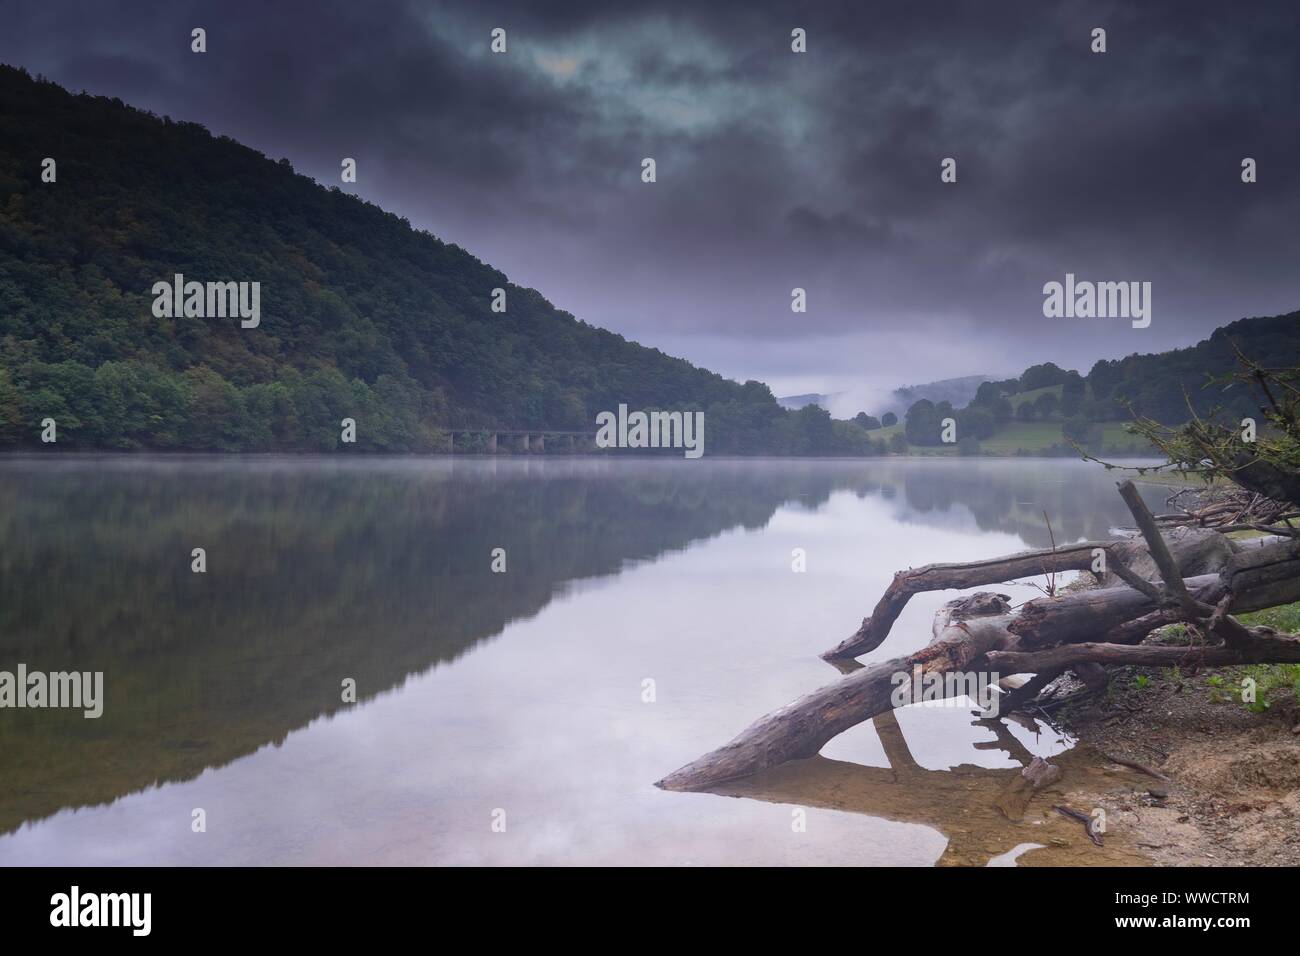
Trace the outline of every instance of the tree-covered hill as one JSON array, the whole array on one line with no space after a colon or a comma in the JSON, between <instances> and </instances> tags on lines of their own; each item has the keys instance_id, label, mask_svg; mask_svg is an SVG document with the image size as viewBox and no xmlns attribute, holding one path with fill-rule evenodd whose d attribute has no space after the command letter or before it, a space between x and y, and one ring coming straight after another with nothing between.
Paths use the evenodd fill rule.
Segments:
<instances>
[{"instance_id":1,"label":"tree-covered hill","mask_svg":"<svg viewBox=\"0 0 1300 956\"><path fill-rule=\"evenodd\" d=\"M1264 364L1293 367L1300 364L1300 311L1283 315L1240 319L1218 329L1209 338L1190 347L1157 354L1133 354L1117 360L1103 360L1096 363L1086 377L1089 392L1102 402L1109 401L1115 411L1131 408L1135 413L1170 425L1185 422L1190 417L1185 393L1198 415L1207 416L1218 406L1227 414L1239 416L1258 414L1258 405L1244 389L1232 386L1223 379L1239 366L1237 351ZM1092 414L1105 414L1106 408L1098 408Z\"/></svg>"},{"instance_id":2,"label":"tree-covered hill","mask_svg":"<svg viewBox=\"0 0 1300 956\"><path fill-rule=\"evenodd\" d=\"M1151 449L1145 441L1121 430L1118 424L1142 418L1169 425L1185 423L1194 415L1235 424L1248 415L1262 420L1258 397L1228 378L1242 356L1266 366L1293 367L1300 365L1300 311L1283 315L1240 319L1216 330L1209 338L1189 347L1155 354L1132 354L1119 360L1099 360L1085 376L1049 362L1029 367L1017 378L982 383L969 405L958 410L949 402L918 401L909 408L902 431L911 447L942 447L942 421L952 418L965 447L944 450L1074 454L1076 444L1098 451L1142 453Z\"/></svg>"},{"instance_id":3,"label":"tree-covered hill","mask_svg":"<svg viewBox=\"0 0 1300 956\"><path fill-rule=\"evenodd\" d=\"M38 443L42 418L55 418L59 447L255 450L313 450L337 448L343 417L357 420L357 448L394 451L443 449L448 426L593 429L596 412L618 408L706 411L708 452L856 452L868 447L865 440L839 447L828 436L859 436L853 426L785 413L761 382L740 384L576 319L462 249L411 227L407 220L294 172L290 166L197 126L133 109L116 99L74 94L17 69L0 66L0 448ZM189 282L260 282L261 325L242 329L238 318L158 318L151 287L179 273ZM506 289L506 312L491 310L496 288ZM55 182L42 181L43 160L55 159Z\"/></svg>"}]
</instances>

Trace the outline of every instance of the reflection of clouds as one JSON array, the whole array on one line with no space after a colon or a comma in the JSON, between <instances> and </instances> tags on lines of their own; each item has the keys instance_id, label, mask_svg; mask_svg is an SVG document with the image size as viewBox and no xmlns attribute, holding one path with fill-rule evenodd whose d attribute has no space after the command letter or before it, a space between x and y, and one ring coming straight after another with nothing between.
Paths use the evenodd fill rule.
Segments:
<instances>
[{"instance_id":1,"label":"reflection of clouds","mask_svg":"<svg viewBox=\"0 0 1300 956\"><path fill-rule=\"evenodd\" d=\"M1044 844L1034 843L1021 843L1005 853L995 857L988 862L988 867L1008 867L1017 866L1016 862L1020 856L1033 849L1041 848Z\"/></svg>"},{"instance_id":2,"label":"reflection of clouds","mask_svg":"<svg viewBox=\"0 0 1300 956\"><path fill-rule=\"evenodd\" d=\"M914 522L904 496L854 495L852 488L942 480L958 473L945 462L800 463L776 462L770 473L798 479L818 499L830 475L839 486L814 512L795 505L779 507L764 527L732 530L555 595L536 615L356 707L314 721L283 740L192 780L135 793L106 806L65 812L0 838L0 863L143 864L592 863L639 864L793 863L928 864L939 858L946 841L936 829L861 814L810 808L806 834L791 832L790 805L658 791L652 781L738 732L757 716L837 677L816 655L855 626L898 569L937 560L967 560L1019 548L1013 535L978 531L971 523ZM974 748L991 737L965 710L908 708L897 715L912 754L922 768L1013 766L1003 751ZM876 657L895 656L927 643L932 613L950 594L916 595ZM830 742L825 756L875 767L886 765L876 730L864 724ZM1098 470L1072 472L1072 489L1085 496L1111 494L1109 478ZM1027 470L1022 462L969 463L991 485ZM695 466L627 463L620 474L676 478ZM1054 753L1058 744L1013 726L1010 732L1034 753ZM721 464L719 474L764 475L768 463ZM790 549L798 545L810 553L807 574L790 571ZM208 833L190 834L190 810L207 810ZM490 832L491 810L507 810L507 833ZM656 680L657 703L641 703L641 680ZM1062 464L1038 462L1032 471L1046 476Z\"/></svg>"},{"instance_id":3,"label":"reflection of clouds","mask_svg":"<svg viewBox=\"0 0 1300 956\"><path fill-rule=\"evenodd\" d=\"M917 764L928 770L945 770L965 764L994 769L1022 766L1004 750L996 749L976 749L976 744L988 744L995 739L989 729L978 724L971 712L978 708L967 699L962 706L908 706L895 711L898 723ZM821 753L828 758L873 766L887 766L874 726L868 721L851 729L828 743ZM1047 728L1037 736L1010 721L1005 724L1031 754L1047 758L1069 748L1057 743L1058 737Z\"/></svg>"}]
</instances>

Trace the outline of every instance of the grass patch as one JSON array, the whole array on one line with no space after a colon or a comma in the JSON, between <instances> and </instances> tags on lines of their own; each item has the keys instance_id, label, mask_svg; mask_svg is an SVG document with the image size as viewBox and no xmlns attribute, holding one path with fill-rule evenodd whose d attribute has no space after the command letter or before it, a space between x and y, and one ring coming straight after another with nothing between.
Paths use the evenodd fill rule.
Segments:
<instances>
[{"instance_id":1,"label":"grass patch","mask_svg":"<svg viewBox=\"0 0 1300 956\"><path fill-rule=\"evenodd\" d=\"M1155 450L1145 439L1126 431L1124 422L1101 422L1104 449L1117 449L1126 453L1141 454L1155 453Z\"/></svg>"},{"instance_id":2,"label":"grass patch","mask_svg":"<svg viewBox=\"0 0 1300 956\"><path fill-rule=\"evenodd\" d=\"M1036 401L1043 394L1053 394L1059 401L1062 397L1063 385L1049 386L1017 393L1007 397L1014 408L1018 409L1023 403Z\"/></svg>"},{"instance_id":3,"label":"grass patch","mask_svg":"<svg viewBox=\"0 0 1300 956\"><path fill-rule=\"evenodd\" d=\"M994 435L980 442L980 454L1004 456L1045 453L1054 446L1066 447L1060 420L1030 422L1012 421L1002 424ZM1148 455L1155 452L1143 439L1124 431L1124 422L1105 422L1100 424L1103 437L1102 454ZM945 456L958 454L955 445L909 446L907 454L925 456L930 455ZM905 433L905 423L901 420L894 425L874 430L868 433L872 439L889 441L895 434ZM1033 397L1044 392L1061 391L1061 385L1024 393L1020 396L1011 396L1012 400L1025 396Z\"/></svg>"},{"instance_id":4,"label":"grass patch","mask_svg":"<svg viewBox=\"0 0 1300 956\"><path fill-rule=\"evenodd\" d=\"M1249 626L1269 626L1281 631L1292 633L1300 630L1300 602L1294 603L1260 611L1239 615L1238 620Z\"/></svg>"},{"instance_id":5,"label":"grass patch","mask_svg":"<svg viewBox=\"0 0 1300 956\"><path fill-rule=\"evenodd\" d=\"M998 454L1013 454L1021 450L1026 452L1043 451L1055 444L1062 444L1063 440L1060 422L1022 422L1016 421L1007 423L999 429L997 433L981 442L981 450Z\"/></svg>"},{"instance_id":6,"label":"grass patch","mask_svg":"<svg viewBox=\"0 0 1300 956\"><path fill-rule=\"evenodd\" d=\"M1233 679L1219 684L1210 683L1216 696L1221 688L1231 699L1239 701L1252 712L1261 713L1270 707L1269 697L1280 688L1287 688L1300 702L1300 664L1259 664L1224 669ZM1289 633L1300 630L1300 602L1238 616L1241 622L1249 626L1267 626ZM1242 681L1248 677L1255 682L1255 701L1251 702L1241 700ZM1206 683L1214 681L1212 676Z\"/></svg>"},{"instance_id":7,"label":"grass patch","mask_svg":"<svg viewBox=\"0 0 1300 956\"><path fill-rule=\"evenodd\" d=\"M1270 699L1279 688L1285 688L1300 702L1300 664L1283 664L1267 665L1261 664L1236 667L1227 670L1233 677L1223 687L1228 693L1228 699L1238 701L1252 713L1264 713L1271 705ZM1254 701L1245 699L1246 678L1254 681Z\"/></svg>"},{"instance_id":8,"label":"grass patch","mask_svg":"<svg viewBox=\"0 0 1300 956\"><path fill-rule=\"evenodd\" d=\"M1270 708L1270 700L1280 688L1290 691L1300 703L1300 664L1259 664L1225 667L1209 672L1203 679L1213 703L1235 703L1254 713L1262 713ZM1300 602L1261 611L1239 615L1238 619L1247 626L1269 626L1288 633L1300 631ZM1175 646L1188 646L1193 642L1185 624L1174 624L1158 629L1154 636L1158 644ZM1244 693L1247 677L1254 682L1254 700L1247 700ZM1181 685L1183 677L1175 668L1173 674ZM1141 689L1143 685L1139 681L1134 684Z\"/></svg>"}]
</instances>

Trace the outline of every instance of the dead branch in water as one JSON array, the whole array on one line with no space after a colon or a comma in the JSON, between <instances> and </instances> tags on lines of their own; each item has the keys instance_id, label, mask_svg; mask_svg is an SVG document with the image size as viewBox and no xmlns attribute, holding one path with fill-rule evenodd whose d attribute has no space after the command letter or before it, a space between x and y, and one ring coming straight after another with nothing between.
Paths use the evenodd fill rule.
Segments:
<instances>
[{"instance_id":1,"label":"dead branch in water","mask_svg":"<svg viewBox=\"0 0 1300 956\"><path fill-rule=\"evenodd\" d=\"M1104 553L1108 570L1100 588L1035 599L1013 610L1004 596L983 592L947 603L936 615L933 640L919 652L860 668L756 721L730 742L668 775L657 785L671 790L701 790L794 760L814 757L829 740L859 723L909 702L916 680L927 685L927 697L961 696L970 685L957 678L981 673L995 685L999 675L1034 674L1034 679L1007 694L1012 707L1025 704L1056 675L1071 669L1093 684L1105 680L1096 665L1200 665L1300 662L1300 636L1280 634L1269 628L1243 626L1228 613L1258 610L1300 600L1300 537L1282 536L1253 545L1234 542L1213 530L1185 527L1164 531L1127 480L1118 488L1143 536L1132 540L1088 542L983 561L932 565L899 572L856 633L823 656L839 663L880 646L912 594L944 589L964 589L1068 570L1091 570L1098 555ZM1206 639L1190 647L1141 643L1155 628L1178 621Z\"/></svg>"}]
</instances>

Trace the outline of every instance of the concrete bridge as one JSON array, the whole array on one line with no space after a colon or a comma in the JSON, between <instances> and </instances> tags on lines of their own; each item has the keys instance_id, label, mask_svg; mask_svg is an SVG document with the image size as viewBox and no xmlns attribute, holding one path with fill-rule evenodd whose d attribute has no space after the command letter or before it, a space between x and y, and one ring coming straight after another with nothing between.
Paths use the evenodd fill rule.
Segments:
<instances>
[{"instance_id":1,"label":"concrete bridge","mask_svg":"<svg viewBox=\"0 0 1300 956\"><path fill-rule=\"evenodd\" d=\"M449 428L451 452L455 454L458 438L466 451L480 451L490 454L500 453L503 449L522 453L545 453L549 441L551 447L571 453L584 453L596 450L595 439L597 434L595 430L588 431L543 429L508 429L479 427L475 428ZM481 447L466 448L475 438L483 439Z\"/></svg>"}]
</instances>

